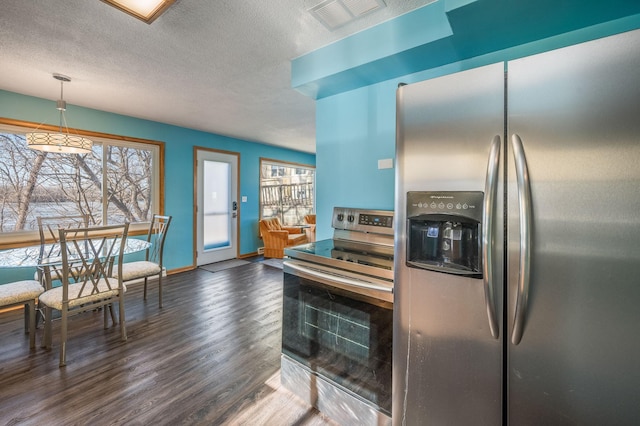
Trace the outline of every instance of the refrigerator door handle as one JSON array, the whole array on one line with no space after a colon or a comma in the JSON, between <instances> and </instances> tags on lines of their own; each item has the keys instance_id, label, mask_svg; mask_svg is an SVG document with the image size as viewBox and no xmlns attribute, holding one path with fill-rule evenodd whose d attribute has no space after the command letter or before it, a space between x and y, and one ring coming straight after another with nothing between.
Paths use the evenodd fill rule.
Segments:
<instances>
[{"instance_id":1,"label":"refrigerator door handle","mask_svg":"<svg viewBox=\"0 0 640 426\"><path fill-rule=\"evenodd\" d=\"M483 278L486 308L491 334L497 340L499 336L499 328L496 314L493 266L493 245L494 225L493 212L495 208L495 204L498 181L498 176L501 138L498 134L492 140L488 162L485 186L485 196L483 206L483 233L482 252L483 266Z\"/></svg>"},{"instance_id":2,"label":"refrigerator door handle","mask_svg":"<svg viewBox=\"0 0 640 426\"><path fill-rule=\"evenodd\" d=\"M516 304L511 341L515 345L519 344L522 338L526 313L529 290L530 268L530 254L532 222L532 202L528 170L522 140L517 134L512 134L512 143L516 172L518 198L520 243L519 268Z\"/></svg>"}]
</instances>

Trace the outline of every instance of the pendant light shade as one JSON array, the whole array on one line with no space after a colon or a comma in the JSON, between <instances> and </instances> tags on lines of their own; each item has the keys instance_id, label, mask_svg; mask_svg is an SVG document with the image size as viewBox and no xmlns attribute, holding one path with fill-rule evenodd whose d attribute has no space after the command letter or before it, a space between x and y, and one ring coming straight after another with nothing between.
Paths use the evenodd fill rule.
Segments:
<instances>
[{"instance_id":1,"label":"pendant light shade","mask_svg":"<svg viewBox=\"0 0 640 426\"><path fill-rule=\"evenodd\" d=\"M50 152L81 154L86 154L92 152L92 141L83 137L61 133L32 132L26 135L28 147L35 150Z\"/></svg>"},{"instance_id":2,"label":"pendant light shade","mask_svg":"<svg viewBox=\"0 0 640 426\"><path fill-rule=\"evenodd\" d=\"M48 132L40 131L36 128L34 132L26 133L27 146L31 149L49 152L77 154L86 154L91 153L93 144L91 140L77 135L70 134L64 113L66 110L66 103L63 99L63 86L64 82L71 82L70 78L59 74L54 74L53 77L61 82L61 94L56 107L60 113L59 132Z\"/></svg>"}]
</instances>

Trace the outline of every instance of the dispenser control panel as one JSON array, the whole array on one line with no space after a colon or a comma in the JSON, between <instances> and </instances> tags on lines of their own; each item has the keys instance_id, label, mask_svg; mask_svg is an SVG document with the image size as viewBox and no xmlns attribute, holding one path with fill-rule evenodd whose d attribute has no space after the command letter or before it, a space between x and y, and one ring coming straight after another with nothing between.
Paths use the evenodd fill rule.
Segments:
<instances>
[{"instance_id":1,"label":"dispenser control panel","mask_svg":"<svg viewBox=\"0 0 640 426\"><path fill-rule=\"evenodd\" d=\"M407 193L407 217L411 218L416 216L438 214L462 216L481 222L482 220L482 205L484 198L484 193L479 191L457 191L437 192L416 191Z\"/></svg>"}]
</instances>

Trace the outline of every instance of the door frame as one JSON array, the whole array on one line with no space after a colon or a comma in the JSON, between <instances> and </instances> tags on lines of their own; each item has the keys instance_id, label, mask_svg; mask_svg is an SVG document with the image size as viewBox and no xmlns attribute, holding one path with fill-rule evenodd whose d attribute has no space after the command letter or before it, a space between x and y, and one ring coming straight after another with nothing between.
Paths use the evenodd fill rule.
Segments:
<instances>
[{"instance_id":1,"label":"door frame","mask_svg":"<svg viewBox=\"0 0 640 426\"><path fill-rule=\"evenodd\" d=\"M236 177L237 185L235 196L236 200L240 200L240 180L241 156L239 152L230 151L204 147L200 146L193 146L193 166L192 170L193 178L193 232L192 239L193 243L192 254L193 258L192 263L193 268L197 268L198 238L198 178L198 153L202 151L216 153L226 155L235 156L237 163ZM240 202L238 204L236 223L236 241L234 242L236 249L236 259L240 255L239 251L240 233L240 221L241 215Z\"/></svg>"}]
</instances>

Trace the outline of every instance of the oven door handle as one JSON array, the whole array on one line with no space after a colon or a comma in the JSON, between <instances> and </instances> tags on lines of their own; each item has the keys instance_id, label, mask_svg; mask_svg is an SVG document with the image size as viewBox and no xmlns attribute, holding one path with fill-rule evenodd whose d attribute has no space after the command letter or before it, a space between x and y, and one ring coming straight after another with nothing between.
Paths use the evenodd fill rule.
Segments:
<instances>
[{"instance_id":1,"label":"oven door handle","mask_svg":"<svg viewBox=\"0 0 640 426\"><path fill-rule=\"evenodd\" d=\"M284 265L293 270L311 275L323 279L337 282L349 286L366 289L392 293L393 289L389 287L374 284L369 282L353 279L343 276L331 274L312 268L302 266L285 261Z\"/></svg>"}]
</instances>

